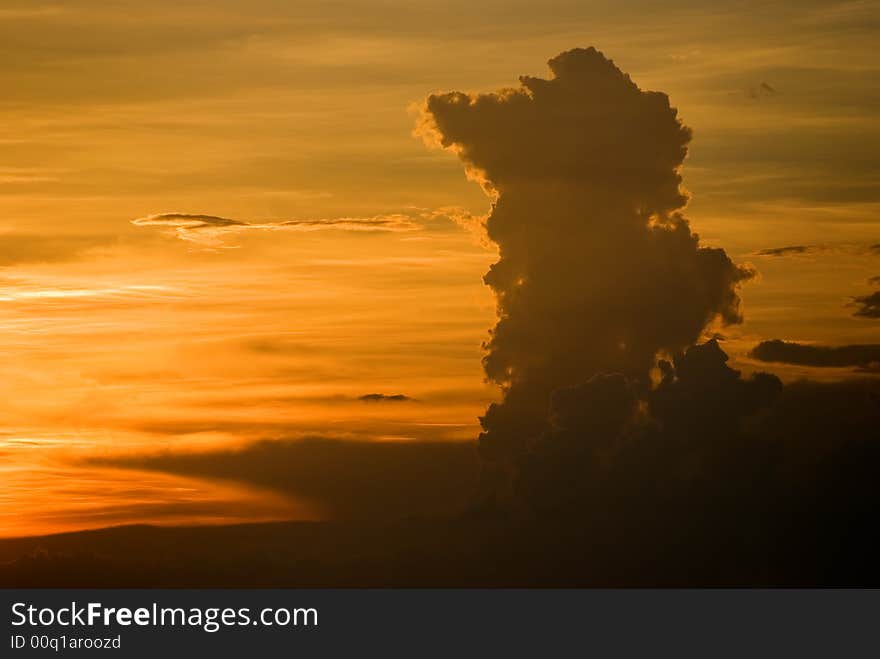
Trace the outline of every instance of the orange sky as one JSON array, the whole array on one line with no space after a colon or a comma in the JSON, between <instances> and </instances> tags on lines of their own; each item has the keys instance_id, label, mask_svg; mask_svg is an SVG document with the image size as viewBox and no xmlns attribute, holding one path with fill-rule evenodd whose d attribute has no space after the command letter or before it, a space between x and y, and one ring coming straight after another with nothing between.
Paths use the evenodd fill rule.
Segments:
<instances>
[{"instance_id":1,"label":"orange sky","mask_svg":"<svg viewBox=\"0 0 880 659\"><path fill-rule=\"evenodd\" d=\"M880 274L880 257L866 248L880 241L876 226L880 195L876 158L880 142L876 2L738 4L731 8L675 2L299 3L230 0L139 3L98 0L56 4L5 0L0 10L0 105L0 429L0 535L18 535L134 521L221 521L321 515L314 507L239 485L90 467L82 461L96 455L203 447L312 434L368 440L474 439L479 415L496 393L482 378L480 344L494 320L494 301L480 279L496 255L468 225L488 210L488 200L451 153L427 147L413 132L420 102L437 89L491 90L517 84L518 74L545 75L545 60L570 46L596 45L644 88L664 90L694 133L683 179L693 198L687 213L706 244L724 246L735 261L753 263L761 277L743 288L745 324L726 330L726 348L740 369L755 367L744 354L762 338L836 344L877 342L878 322L853 317L847 301L872 290L866 280ZM167 212L235 220L218 229L132 221ZM840 370L774 368L782 376L840 377ZM366 403L357 399L367 393L406 394L412 402ZM795 245L812 246L803 255L762 257L760 250Z\"/></svg>"}]
</instances>

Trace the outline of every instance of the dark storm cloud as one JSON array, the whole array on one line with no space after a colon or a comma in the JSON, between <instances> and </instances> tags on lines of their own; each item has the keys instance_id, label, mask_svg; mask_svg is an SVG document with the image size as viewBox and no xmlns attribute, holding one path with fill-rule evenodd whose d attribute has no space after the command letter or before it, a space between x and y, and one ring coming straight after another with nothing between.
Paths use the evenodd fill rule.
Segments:
<instances>
[{"instance_id":1,"label":"dark storm cloud","mask_svg":"<svg viewBox=\"0 0 880 659\"><path fill-rule=\"evenodd\" d=\"M829 346L801 344L779 340L762 341L750 352L750 356L761 361L783 363L796 365L820 367L860 367L864 369L871 368L873 364L880 364L880 344Z\"/></svg>"},{"instance_id":2,"label":"dark storm cloud","mask_svg":"<svg viewBox=\"0 0 880 659\"><path fill-rule=\"evenodd\" d=\"M522 77L520 87L486 94L445 93L429 96L420 130L424 137L458 153L467 170L494 198L486 226L488 237L499 246L500 257L484 278L496 294L499 318L486 345L484 364L488 378L503 387L503 402L491 405L482 421L481 452L489 460L505 462L548 426L548 408L553 391L581 384L600 372L619 372L644 386L658 352L675 353L694 342L710 322L737 323L741 320L737 287L753 273L733 263L722 249L703 247L682 213L687 198L681 187L680 170L691 136L664 93L643 91L600 52L591 48L568 51L550 60L551 79Z\"/></svg>"},{"instance_id":3,"label":"dark storm cloud","mask_svg":"<svg viewBox=\"0 0 880 659\"><path fill-rule=\"evenodd\" d=\"M557 539L563 534L593 562L599 545L607 544L611 566L627 555L638 557L618 578L626 580L643 567L653 580L673 569L689 575L710 557L726 555L741 582L775 580L790 574L858 574L875 560L869 539L880 497L875 475L880 459L880 379L825 384L801 383L785 386L776 375L758 372L746 377L731 367L717 339L693 345L716 318L727 324L741 321L737 288L752 272L732 263L723 250L702 247L681 212L685 202L679 172L690 136L663 94L643 91L596 50L572 50L550 61L553 79L521 78L521 88L474 96L458 93L433 95L427 101L423 133L458 154L469 172L494 198L486 229L501 255L484 279L496 292L499 318L486 345L485 370L490 380L502 386L503 399L486 410L479 444L484 465L481 500L486 511L524 510L534 514L536 534ZM873 363L865 348L806 352L809 359L839 359L869 372ZM798 245L764 250L765 257L803 254L817 247ZM862 315L871 315L880 299L856 298ZM642 547L663 556L663 568L652 567ZM656 362L661 378L653 387L647 375ZM840 550L852 558L842 569L837 558ZM845 246L864 254L865 246Z\"/></svg>"},{"instance_id":4,"label":"dark storm cloud","mask_svg":"<svg viewBox=\"0 0 880 659\"><path fill-rule=\"evenodd\" d=\"M69 261L79 258L87 251L115 243L117 239L113 236L87 235L49 236L34 234L16 233L0 234L0 267L31 263L49 263Z\"/></svg>"},{"instance_id":5,"label":"dark storm cloud","mask_svg":"<svg viewBox=\"0 0 880 659\"><path fill-rule=\"evenodd\" d=\"M739 433L744 418L772 404L779 396L783 384L774 376L761 372L746 379L726 364L728 358L715 339L678 353L671 361L661 361L662 382L640 404L632 382L619 375L594 376L585 385L556 392L551 403L554 424L520 460L516 484L520 495L538 510L549 511L562 507L603 505L588 499L617 499L640 480L648 487L659 479L686 480L697 474L687 474L689 460L706 465L718 461L725 451L724 443Z\"/></svg>"},{"instance_id":6,"label":"dark storm cloud","mask_svg":"<svg viewBox=\"0 0 880 659\"><path fill-rule=\"evenodd\" d=\"M880 379L856 379L835 383L797 382L785 386L773 375L759 372L746 378L726 364L727 356L715 341L680 352L672 362L662 363L663 379L638 407L630 404L623 382L599 382L600 397L593 390L595 377L565 406L593 419L587 424L555 424L520 461L514 487L517 497L536 513L547 533L571 526L581 528L586 540L576 540L595 562L597 540L609 547L609 565L626 564L618 578L640 583L678 572L671 584L688 583L687 575L711 566L695 583L714 583L720 573L733 574L732 583L859 583L877 580L875 522L880 493L875 473L880 462Z\"/></svg>"},{"instance_id":7,"label":"dark storm cloud","mask_svg":"<svg viewBox=\"0 0 880 659\"><path fill-rule=\"evenodd\" d=\"M876 319L880 318L880 290L867 295L854 297L851 306L855 306L856 310L852 315L862 318Z\"/></svg>"}]
</instances>

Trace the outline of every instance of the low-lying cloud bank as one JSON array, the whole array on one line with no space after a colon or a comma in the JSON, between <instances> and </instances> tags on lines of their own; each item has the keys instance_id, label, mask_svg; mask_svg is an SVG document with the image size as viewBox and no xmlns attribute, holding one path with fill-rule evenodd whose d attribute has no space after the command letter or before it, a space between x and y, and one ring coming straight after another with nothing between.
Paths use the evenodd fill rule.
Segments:
<instances>
[{"instance_id":1,"label":"low-lying cloud bank","mask_svg":"<svg viewBox=\"0 0 880 659\"><path fill-rule=\"evenodd\" d=\"M388 519L416 516L455 515L466 508L476 487L479 465L475 448L472 443L444 441L362 441L319 437L257 441L242 448L191 453L169 453L102 459L99 463L201 477L230 479L276 490L313 502L332 519Z\"/></svg>"},{"instance_id":2,"label":"low-lying cloud bank","mask_svg":"<svg viewBox=\"0 0 880 659\"><path fill-rule=\"evenodd\" d=\"M551 402L552 425L518 461L513 496L540 520L567 521L587 534L586 548L598 542L616 547L622 553L642 553L647 561L661 560L664 570L708 569L718 575L731 568L730 561L740 564L743 583L782 583L796 572L795 583L877 583L875 514L880 498L876 475L880 462L880 379L867 378L833 383L797 382L784 386L774 375L758 373L746 378L726 365L726 355L714 341L693 347L662 364L663 380L654 390L640 399L631 381L619 375L597 375L577 387L556 391Z\"/></svg>"}]
</instances>

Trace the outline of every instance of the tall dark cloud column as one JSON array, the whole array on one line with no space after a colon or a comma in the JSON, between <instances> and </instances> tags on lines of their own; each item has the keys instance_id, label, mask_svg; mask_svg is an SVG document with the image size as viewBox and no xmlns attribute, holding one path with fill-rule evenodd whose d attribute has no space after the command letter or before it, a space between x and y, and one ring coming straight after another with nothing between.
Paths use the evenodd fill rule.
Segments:
<instances>
[{"instance_id":1,"label":"tall dark cloud column","mask_svg":"<svg viewBox=\"0 0 880 659\"><path fill-rule=\"evenodd\" d=\"M643 91L595 48L570 50L550 60L551 79L522 77L520 87L476 96L457 92L430 95L427 101L421 132L459 155L471 177L479 181L494 200L486 227L489 238L497 244L501 256L484 277L497 296L498 321L485 345L484 367L488 378L502 387L503 401L491 405L482 419L481 454L490 463L504 464L522 452L547 425L551 392L588 381L595 373L616 372L646 384L658 352L674 353L695 342L708 323L719 316L725 324L741 321L736 287L752 273L734 264L723 250L703 247L681 212L687 201L679 172L691 137L664 93Z\"/></svg>"}]
</instances>

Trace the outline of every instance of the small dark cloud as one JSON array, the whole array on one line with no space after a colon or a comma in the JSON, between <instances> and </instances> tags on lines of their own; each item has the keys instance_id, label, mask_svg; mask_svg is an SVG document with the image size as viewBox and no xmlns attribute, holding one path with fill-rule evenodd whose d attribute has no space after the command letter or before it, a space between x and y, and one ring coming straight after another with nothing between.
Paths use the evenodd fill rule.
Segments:
<instances>
[{"instance_id":1,"label":"small dark cloud","mask_svg":"<svg viewBox=\"0 0 880 659\"><path fill-rule=\"evenodd\" d=\"M807 245L795 245L793 246L788 246L773 248L762 249L756 253L759 256L782 256L799 255L818 250L819 246Z\"/></svg>"},{"instance_id":2,"label":"small dark cloud","mask_svg":"<svg viewBox=\"0 0 880 659\"><path fill-rule=\"evenodd\" d=\"M358 397L358 399L365 402L401 402L412 401L413 399L403 394L395 394L370 393Z\"/></svg>"},{"instance_id":3,"label":"small dark cloud","mask_svg":"<svg viewBox=\"0 0 880 659\"><path fill-rule=\"evenodd\" d=\"M829 346L804 344L779 340L768 340L760 343L750 352L750 356L761 361L813 367L857 367L861 370L873 370L875 365L880 363L880 344Z\"/></svg>"},{"instance_id":4,"label":"small dark cloud","mask_svg":"<svg viewBox=\"0 0 880 659\"><path fill-rule=\"evenodd\" d=\"M314 354L320 352L320 347L316 344L304 342L300 340L294 340L289 337L283 336L268 336L260 338L244 340L243 344L244 348L249 351L260 354L271 355L293 355Z\"/></svg>"},{"instance_id":5,"label":"small dark cloud","mask_svg":"<svg viewBox=\"0 0 880 659\"><path fill-rule=\"evenodd\" d=\"M871 253L880 255L880 243L876 243L869 246L868 249Z\"/></svg>"},{"instance_id":6,"label":"small dark cloud","mask_svg":"<svg viewBox=\"0 0 880 659\"><path fill-rule=\"evenodd\" d=\"M868 283L871 284L880 285L880 276L875 276L868 279Z\"/></svg>"},{"instance_id":7,"label":"small dark cloud","mask_svg":"<svg viewBox=\"0 0 880 659\"><path fill-rule=\"evenodd\" d=\"M22 233L0 234L0 267L31 263L50 263L71 261L80 258L90 250L114 244L118 239L111 235L86 235L50 236Z\"/></svg>"},{"instance_id":8,"label":"small dark cloud","mask_svg":"<svg viewBox=\"0 0 880 659\"><path fill-rule=\"evenodd\" d=\"M863 318L876 319L880 318L880 291L876 291L870 294L862 296L855 296L850 306L856 307L856 310L852 316Z\"/></svg>"},{"instance_id":9,"label":"small dark cloud","mask_svg":"<svg viewBox=\"0 0 880 659\"><path fill-rule=\"evenodd\" d=\"M777 89L766 82L762 82L751 86L746 89L746 96L752 99L760 99L758 98L773 96L779 93Z\"/></svg>"}]
</instances>

